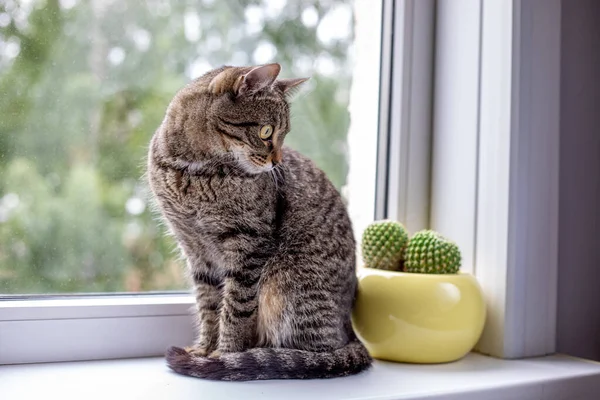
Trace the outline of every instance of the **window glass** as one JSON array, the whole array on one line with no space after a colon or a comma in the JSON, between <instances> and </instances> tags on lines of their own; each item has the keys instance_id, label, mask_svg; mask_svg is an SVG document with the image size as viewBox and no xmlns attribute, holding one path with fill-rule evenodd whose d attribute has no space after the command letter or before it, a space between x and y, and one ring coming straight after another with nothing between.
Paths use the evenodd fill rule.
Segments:
<instances>
[{"instance_id":1,"label":"window glass","mask_svg":"<svg viewBox=\"0 0 600 400\"><path fill-rule=\"evenodd\" d=\"M282 64L282 77L312 77L292 105L292 129L286 143L312 158L327 174L348 201L357 232L373 215L377 118L380 15L380 2L333 0L159 0L137 1L99 0L0 0L0 294L29 294L162 291L186 288L185 270L175 246L148 205L143 176L148 141L160 123L172 95L188 81L220 65L252 65L275 61Z\"/></svg>"}]
</instances>

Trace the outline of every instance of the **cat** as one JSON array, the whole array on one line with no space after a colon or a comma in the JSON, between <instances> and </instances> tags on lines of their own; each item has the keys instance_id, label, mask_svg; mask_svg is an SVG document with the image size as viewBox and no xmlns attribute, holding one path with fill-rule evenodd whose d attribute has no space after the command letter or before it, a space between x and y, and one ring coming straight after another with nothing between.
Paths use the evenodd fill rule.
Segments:
<instances>
[{"instance_id":1,"label":"cat","mask_svg":"<svg viewBox=\"0 0 600 400\"><path fill-rule=\"evenodd\" d=\"M240 381L252 380L329 378L356 374L370 367L372 359L351 328L351 312L356 294L355 245L351 222L341 196L322 171L309 159L282 144L290 128L289 96L307 79L277 79L281 66L275 63L249 67L226 66L213 70L194 80L177 93L169 105L162 123L151 139L148 155L147 175L153 196L185 259L195 287L198 323L198 338L194 345L186 349L170 347L165 354L168 366L178 373L206 379Z\"/></svg>"}]
</instances>

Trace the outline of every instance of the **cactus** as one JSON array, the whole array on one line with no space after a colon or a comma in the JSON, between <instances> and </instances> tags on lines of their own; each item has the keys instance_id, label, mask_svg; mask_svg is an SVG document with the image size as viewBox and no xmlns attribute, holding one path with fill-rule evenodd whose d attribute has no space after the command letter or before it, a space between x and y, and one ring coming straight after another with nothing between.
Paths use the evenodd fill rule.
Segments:
<instances>
[{"instance_id":1,"label":"cactus","mask_svg":"<svg viewBox=\"0 0 600 400\"><path fill-rule=\"evenodd\" d=\"M461 255L460 250L456 244L434 231L428 230L423 230L415 234L409 241L404 254L405 261L404 268L405 272L410 272L432 274L452 274L458 272L461 265Z\"/></svg>"},{"instance_id":2,"label":"cactus","mask_svg":"<svg viewBox=\"0 0 600 400\"><path fill-rule=\"evenodd\" d=\"M404 251L408 242L408 234L404 226L399 222L388 220L381 220L373 223L368 226L363 233L362 238L362 255L365 265L370 268L389 270L401 270Z\"/></svg>"}]
</instances>

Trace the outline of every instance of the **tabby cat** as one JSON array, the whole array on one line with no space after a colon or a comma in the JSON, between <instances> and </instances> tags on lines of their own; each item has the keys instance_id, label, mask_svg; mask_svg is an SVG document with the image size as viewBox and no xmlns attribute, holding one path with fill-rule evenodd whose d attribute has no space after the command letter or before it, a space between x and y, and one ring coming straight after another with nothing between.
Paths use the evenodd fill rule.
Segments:
<instances>
[{"instance_id":1,"label":"tabby cat","mask_svg":"<svg viewBox=\"0 0 600 400\"><path fill-rule=\"evenodd\" d=\"M150 142L147 173L151 190L164 219L174 235L185 258L195 286L199 330L196 344L186 349L171 347L165 354L169 367L177 373L214 380L236 380L330 378L360 373L371 365L371 358L352 330L350 315L356 292L355 243L350 220L340 195L325 175L308 158L282 145L290 127L289 94L307 79L277 79L280 69L279 63L253 67L222 67L209 72L189 84L177 93L167 109L165 118Z\"/></svg>"}]
</instances>

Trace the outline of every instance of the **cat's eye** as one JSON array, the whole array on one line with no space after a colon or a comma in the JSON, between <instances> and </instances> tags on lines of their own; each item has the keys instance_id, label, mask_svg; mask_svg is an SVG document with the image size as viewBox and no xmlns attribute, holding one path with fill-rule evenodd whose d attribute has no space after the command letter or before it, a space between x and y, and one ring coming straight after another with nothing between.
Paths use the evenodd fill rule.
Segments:
<instances>
[{"instance_id":1,"label":"cat's eye","mask_svg":"<svg viewBox=\"0 0 600 400\"><path fill-rule=\"evenodd\" d=\"M261 139L266 140L268 139L272 136L273 132L273 127L270 125L264 125L260 130L259 135Z\"/></svg>"}]
</instances>

